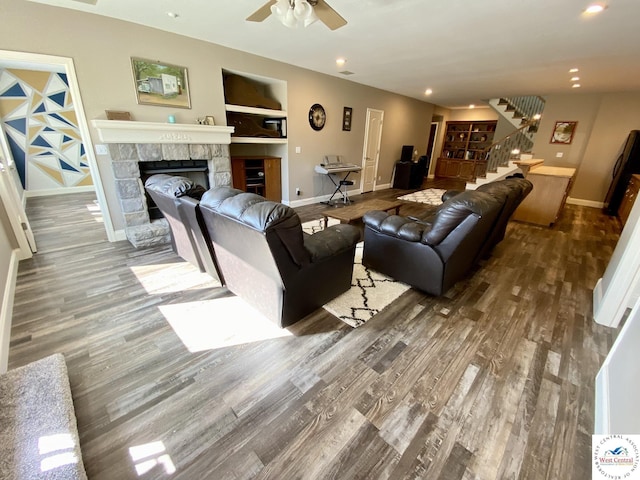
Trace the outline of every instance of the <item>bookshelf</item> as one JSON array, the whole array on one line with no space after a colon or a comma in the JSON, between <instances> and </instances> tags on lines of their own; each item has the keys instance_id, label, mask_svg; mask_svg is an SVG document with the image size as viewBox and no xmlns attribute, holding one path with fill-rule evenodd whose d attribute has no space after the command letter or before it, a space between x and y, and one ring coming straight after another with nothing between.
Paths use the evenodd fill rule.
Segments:
<instances>
[{"instance_id":1,"label":"bookshelf","mask_svg":"<svg viewBox=\"0 0 640 480\"><path fill-rule=\"evenodd\" d=\"M446 125L442 150L436 168L436 177L461 178L467 180L474 180L478 174L486 171L486 162L488 151L492 143L498 121L487 120L485 121L449 121Z\"/></svg>"}]
</instances>

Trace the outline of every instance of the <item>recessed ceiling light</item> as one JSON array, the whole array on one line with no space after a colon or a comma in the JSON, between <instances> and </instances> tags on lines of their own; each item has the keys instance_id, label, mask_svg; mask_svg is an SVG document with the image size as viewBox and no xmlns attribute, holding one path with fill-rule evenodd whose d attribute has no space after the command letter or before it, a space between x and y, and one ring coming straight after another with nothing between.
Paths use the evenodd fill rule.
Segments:
<instances>
[{"instance_id":1,"label":"recessed ceiling light","mask_svg":"<svg viewBox=\"0 0 640 480\"><path fill-rule=\"evenodd\" d=\"M577 68L571 68L569 71L569 73L576 73L580 70Z\"/></svg>"},{"instance_id":2,"label":"recessed ceiling light","mask_svg":"<svg viewBox=\"0 0 640 480\"><path fill-rule=\"evenodd\" d=\"M572 88L580 88L581 86L580 84L576 83L572 85Z\"/></svg>"},{"instance_id":3,"label":"recessed ceiling light","mask_svg":"<svg viewBox=\"0 0 640 480\"><path fill-rule=\"evenodd\" d=\"M600 3L595 3L590 5L585 9L585 13L588 14L596 14L602 12L606 7L606 6Z\"/></svg>"},{"instance_id":4,"label":"recessed ceiling light","mask_svg":"<svg viewBox=\"0 0 640 480\"><path fill-rule=\"evenodd\" d=\"M429 88L425 90L425 95L431 95L433 92L431 88Z\"/></svg>"},{"instance_id":5,"label":"recessed ceiling light","mask_svg":"<svg viewBox=\"0 0 640 480\"><path fill-rule=\"evenodd\" d=\"M167 15L172 18L175 19L179 17L179 14L174 12L167 12Z\"/></svg>"},{"instance_id":6,"label":"recessed ceiling light","mask_svg":"<svg viewBox=\"0 0 640 480\"><path fill-rule=\"evenodd\" d=\"M470 104L469 107L469 109L474 109L475 107L475 105L474 104Z\"/></svg>"},{"instance_id":7,"label":"recessed ceiling light","mask_svg":"<svg viewBox=\"0 0 640 480\"><path fill-rule=\"evenodd\" d=\"M336 59L336 64L339 66L344 66L346 63L346 59L344 58L340 58Z\"/></svg>"},{"instance_id":8,"label":"recessed ceiling light","mask_svg":"<svg viewBox=\"0 0 640 480\"><path fill-rule=\"evenodd\" d=\"M580 79L580 77L576 76L575 76L571 78L570 81L575 82L575 81L579 81Z\"/></svg>"}]
</instances>

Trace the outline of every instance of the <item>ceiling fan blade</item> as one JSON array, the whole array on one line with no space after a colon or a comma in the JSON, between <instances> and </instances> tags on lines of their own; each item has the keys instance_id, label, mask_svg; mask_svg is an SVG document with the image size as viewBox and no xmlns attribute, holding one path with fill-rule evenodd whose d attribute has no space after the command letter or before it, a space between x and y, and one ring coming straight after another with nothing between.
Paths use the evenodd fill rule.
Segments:
<instances>
[{"instance_id":1,"label":"ceiling fan blade","mask_svg":"<svg viewBox=\"0 0 640 480\"><path fill-rule=\"evenodd\" d=\"M314 11L317 17L331 30L335 30L347 24L347 21L341 16L332 8L327 4L325 0L317 0L317 5L314 7Z\"/></svg>"},{"instance_id":2,"label":"ceiling fan blade","mask_svg":"<svg viewBox=\"0 0 640 480\"><path fill-rule=\"evenodd\" d=\"M266 4L261 7L248 17L246 19L247 21L260 22L264 21L271 13L271 6L276 4L278 0L269 0Z\"/></svg>"}]
</instances>

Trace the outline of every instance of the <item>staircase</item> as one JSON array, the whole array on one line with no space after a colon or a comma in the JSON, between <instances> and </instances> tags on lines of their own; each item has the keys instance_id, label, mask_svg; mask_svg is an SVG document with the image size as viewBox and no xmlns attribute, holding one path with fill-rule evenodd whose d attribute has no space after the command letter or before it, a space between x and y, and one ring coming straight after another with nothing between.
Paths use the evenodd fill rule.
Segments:
<instances>
[{"instance_id":1,"label":"staircase","mask_svg":"<svg viewBox=\"0 0 640 480\"><path fill-rule=\"evenodd\" d=\"M517 165L513 164L513 160L519 159L521 154L530 154L533 146L535 135L538 129L539 122L545 103L544 99L538 96L526 96L522 97L506 97L488 100L489 105L502 115L499 123L507 121L513 126L514 130L496 141L489 148L487 153L486 176L476 178L475 182L467 184L467 189L474 189L483 184L499 180L518 171Z\"/></svg>"}]
</instances>

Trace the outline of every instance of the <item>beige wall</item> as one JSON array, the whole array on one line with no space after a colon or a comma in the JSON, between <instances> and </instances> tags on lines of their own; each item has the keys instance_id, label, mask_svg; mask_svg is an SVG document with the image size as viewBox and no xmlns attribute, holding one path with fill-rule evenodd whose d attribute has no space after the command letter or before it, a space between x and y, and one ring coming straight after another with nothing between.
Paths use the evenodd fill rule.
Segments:
<instances>
[{"instance_id":1,"label":"beige wall","mask_svg":"<svg viewBox=\"0 0 640 480\"><path fill-rule=\"evenodd\" d=\"M570 196L575 199L584 200L597 203L604 200L611 181L611 173L616 160L620 153L630 130L640 129L640 93L636 92L627 93L581 94L556 95L547 97L544 113L533 149L535 157L544 159L547 165L577 167L577 174ZM572 143L568 145L550 144L551 132L556 121L579 121ZM557 152L563 152L563 158L556 158Z\"/></svg>"},{"instance_id":2,"label":"beige wall","mask_svg":"<svg viewBox=\"0 0 640 480\"><path fill-rule=\"evenodd\" d=\"M224 100L221 72L223 68L285 80L288 86L287 102L289 143L287 147L251 147L251 152L282 154L286 170L283 174L283 199L304 199L330 193L329 180L314 173L313 168L325 154L340 154L349 162L360 163L362 154L366 108L376 108L385 111L378 184L390 183L394 163L399 157L402 144L414 144L421 155L425 150L434 105L358 84L216 45L116 20L24 1L9 0L2 3L3 28L0 37L0 49L73 57L87 119L105 118L105 109L126 110L138 121L165 122L169 114L174 114L178 123L194 123L197 117L213 114L218 125L225 122ZM188 67L192 109L183 109L137 105L134 91L130 60L133 55ZM115 230L121 229L123 225L119 205L115 195L109 157L100 156L98 162ZM328 116L326 127L320 132L312 131L307 120L309 107L315 103L323 104ZM353 107L353 123L351 132L341 131L343 106ZM299 186L304 195L294 198L292 191ZM92 130L93 143L99 143L97 136ZM295 154L295 147L301 147L301 154Z\"/></svg>"},{"instance_id":3,"label":"beige wall","mask_svg":"<svg viewBox=\"0 0 640 480\"><path fill-rule=\"evenodd\" d=\"M498 120L499 114L491 108L475 108L473 109L453 109L449 110L450 114L449 115L448 121L473 121L494 120Z\"/></svg>"}]
</instances>

